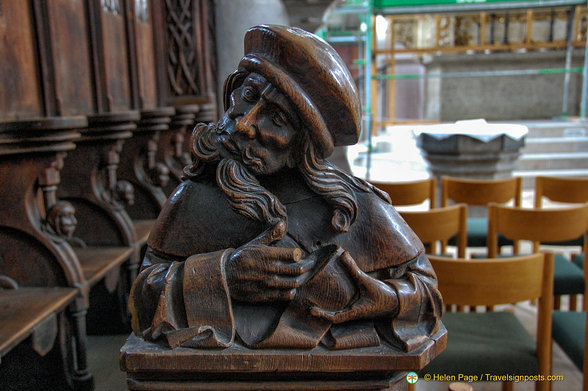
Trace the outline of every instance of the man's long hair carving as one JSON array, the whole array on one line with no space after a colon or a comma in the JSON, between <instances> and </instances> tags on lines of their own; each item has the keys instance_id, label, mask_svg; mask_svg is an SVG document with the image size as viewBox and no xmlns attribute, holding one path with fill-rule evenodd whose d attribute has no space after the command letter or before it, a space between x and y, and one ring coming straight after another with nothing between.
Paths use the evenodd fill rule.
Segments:
<instances>
[{"instance_id":1,"label":"man's long hair carving","mask_svg":"<svg viewBox=\"0 0 588 391\"><path fill-rule=\"evenodd\" d=\"M219 187L223 192L234 210L244 216L273 226L280 221L287 223L287 216L286 209L276 196L261 185L258 181L241 162L228 158L222 160L214 140L217 130L215 125L198 124L194 130L192 137L192 147L193 163L184 169L184 179L194 179L201 176L207 164L218 162L216 173L216 180ZM326 160L318 157L313 144L305 131L300 131L303 135L301 141L302 157L297 166L299 171L307 184L313 192L324 198L333 209L331 224L334 230L338 232L346 232L357 218L358 206L354 191L368 192L375 191L381 198L387 198L375 190L373 186L344 172Z\"/></svg>"}]
</instances>

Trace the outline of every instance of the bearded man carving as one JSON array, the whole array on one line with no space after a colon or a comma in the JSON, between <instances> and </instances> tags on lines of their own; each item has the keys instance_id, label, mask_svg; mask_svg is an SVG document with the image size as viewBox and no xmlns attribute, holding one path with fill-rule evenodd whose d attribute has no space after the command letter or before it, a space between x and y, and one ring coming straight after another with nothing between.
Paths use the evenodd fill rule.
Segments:
<instances>
[{"instance_id":1,"label":"bearded man carving","mask_svg":"<svg viewBox=\"0 0 588 391\"><path fill-rule=\"evenodd\" d=\"M185 168L185 179L168 200L153 229L141 271L132 288L130 300L134 333L148 340L164 338L171 347L222 348L237 343L253 348L312 348L320 344L332 349L356 348L386 343L408 352L426 343L437 330L443 307L436 278L419 239L399 216L387 196L371 185L340 170L326 160L335 146L354 144L359 138L361 115L359 97L353 81L339 56L326 42L303 30L278 26L256 26L245 34L245 54L236 71L226 80L224 89L225 115L218 124L198 124L192 135L192 164Z\"/></svg>"}]
</instances>

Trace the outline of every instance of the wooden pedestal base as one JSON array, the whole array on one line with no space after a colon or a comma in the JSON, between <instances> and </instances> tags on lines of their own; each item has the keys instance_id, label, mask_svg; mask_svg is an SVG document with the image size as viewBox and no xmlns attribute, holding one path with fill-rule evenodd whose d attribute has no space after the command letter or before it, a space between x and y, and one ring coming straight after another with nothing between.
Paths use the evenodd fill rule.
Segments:
<instances>
[{"instance_id":1,"label":"wooden pedestal base","mask_svg":"<svg viewBox=\"0 0 588 391\"><path fill-rule=\"evenodd\" d=\"M127 382L129 390L167 390L171 391L196 390L290 390L310 390L314 391L331 390L405 390L407 386L405 378L406 372L420 370L444 349L446 342L446 332L444 327L434 338L422 347L410 353L403 353L386 345L371 348L331 351L319 346L311 350L249 349L237 344L223 350L213 349L208 350L183 348L170 349L162 344L152 343L131 335L121 350L121 369L127 372Z\"/></svg>"}]
</instances>

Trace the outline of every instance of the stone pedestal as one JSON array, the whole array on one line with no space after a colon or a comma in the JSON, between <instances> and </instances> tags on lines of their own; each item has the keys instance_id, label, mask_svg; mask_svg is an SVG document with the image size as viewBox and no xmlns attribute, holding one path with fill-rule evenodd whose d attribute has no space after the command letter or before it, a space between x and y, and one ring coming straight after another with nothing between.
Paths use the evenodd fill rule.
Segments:
<instances>
[{"instance_id":1,"label":"stone pedestal","mask_svg":"<svg viewBox=\"0 0 588 391\"><path fill-rule=\"evenodd\" d=\"M476 179L497 179L511 177L521 150L524 145L527 128L522 125L500 124L489 124L482 120L474 121L459 121L454 124L449 124L426 126L420 128L417 143L429 165L429 170L435 177L448 176Z\"/></svg>"},{"instance_id":2,"label":"stone pedestal","mask_svg":"<svg viewBox=\"0 0 588 391\"><path fill-rule=\"evenodd\" d=\"M446 347L446 331L443 326L435 337L413 352L403 353L387 345L381 345L376 347L333 351L320 346L310 350L290 349L249 349L236 343L232 347L220 350L212 349L169 348L162 344L152 343L131 335L121 350L121 369L127 372L128 390L311 390L315 391L326 390L407 390L406 372L421 370Z\"/></svg>"}]
</instances>

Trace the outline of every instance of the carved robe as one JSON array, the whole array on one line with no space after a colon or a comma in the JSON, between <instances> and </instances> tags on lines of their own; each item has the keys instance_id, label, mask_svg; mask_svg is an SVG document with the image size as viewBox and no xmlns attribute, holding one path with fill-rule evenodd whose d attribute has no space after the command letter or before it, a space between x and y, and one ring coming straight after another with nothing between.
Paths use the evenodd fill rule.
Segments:
<instances>
[{"instance_id":1,"label":"carved robe","mask_svg":"<svg viewBox=\"0 0 588 391\"><path fill-rule=\"evenodd\" d=\"M288 229L286 237L273 246L301 248L304 256L315 256L320 264L290 302L255 303L238 302L230 297L224 271L224 263L234 250L250 241L266 229L262 223L245 217L232 210L211 174L183 182L169 199L152 231L140 273L131 290L130 304L134 333L147 339L165 338L171 347L181 346L203 348L232 346L236 336L247 346L261 348L312 348L321 343L329 348L349 348L378 345L382 339L404 351L410 351L424 343L435 332L442 313L442 303L433 269L425 256L422 244L391 205L372 192L355 191L359 207L357 219L346 233L336 232L331 226L332 210L322 197L312 192L295 170L288 170L261 183L276 195L287 209ZM393 315L334 324L310 314L310 307L315 306L334 311L342 309L357 295L357 287L347 271L337 260L342 250L347 250L363 272L386 283L396 291L399 309Z\"/></svg>"}]
</instances>

